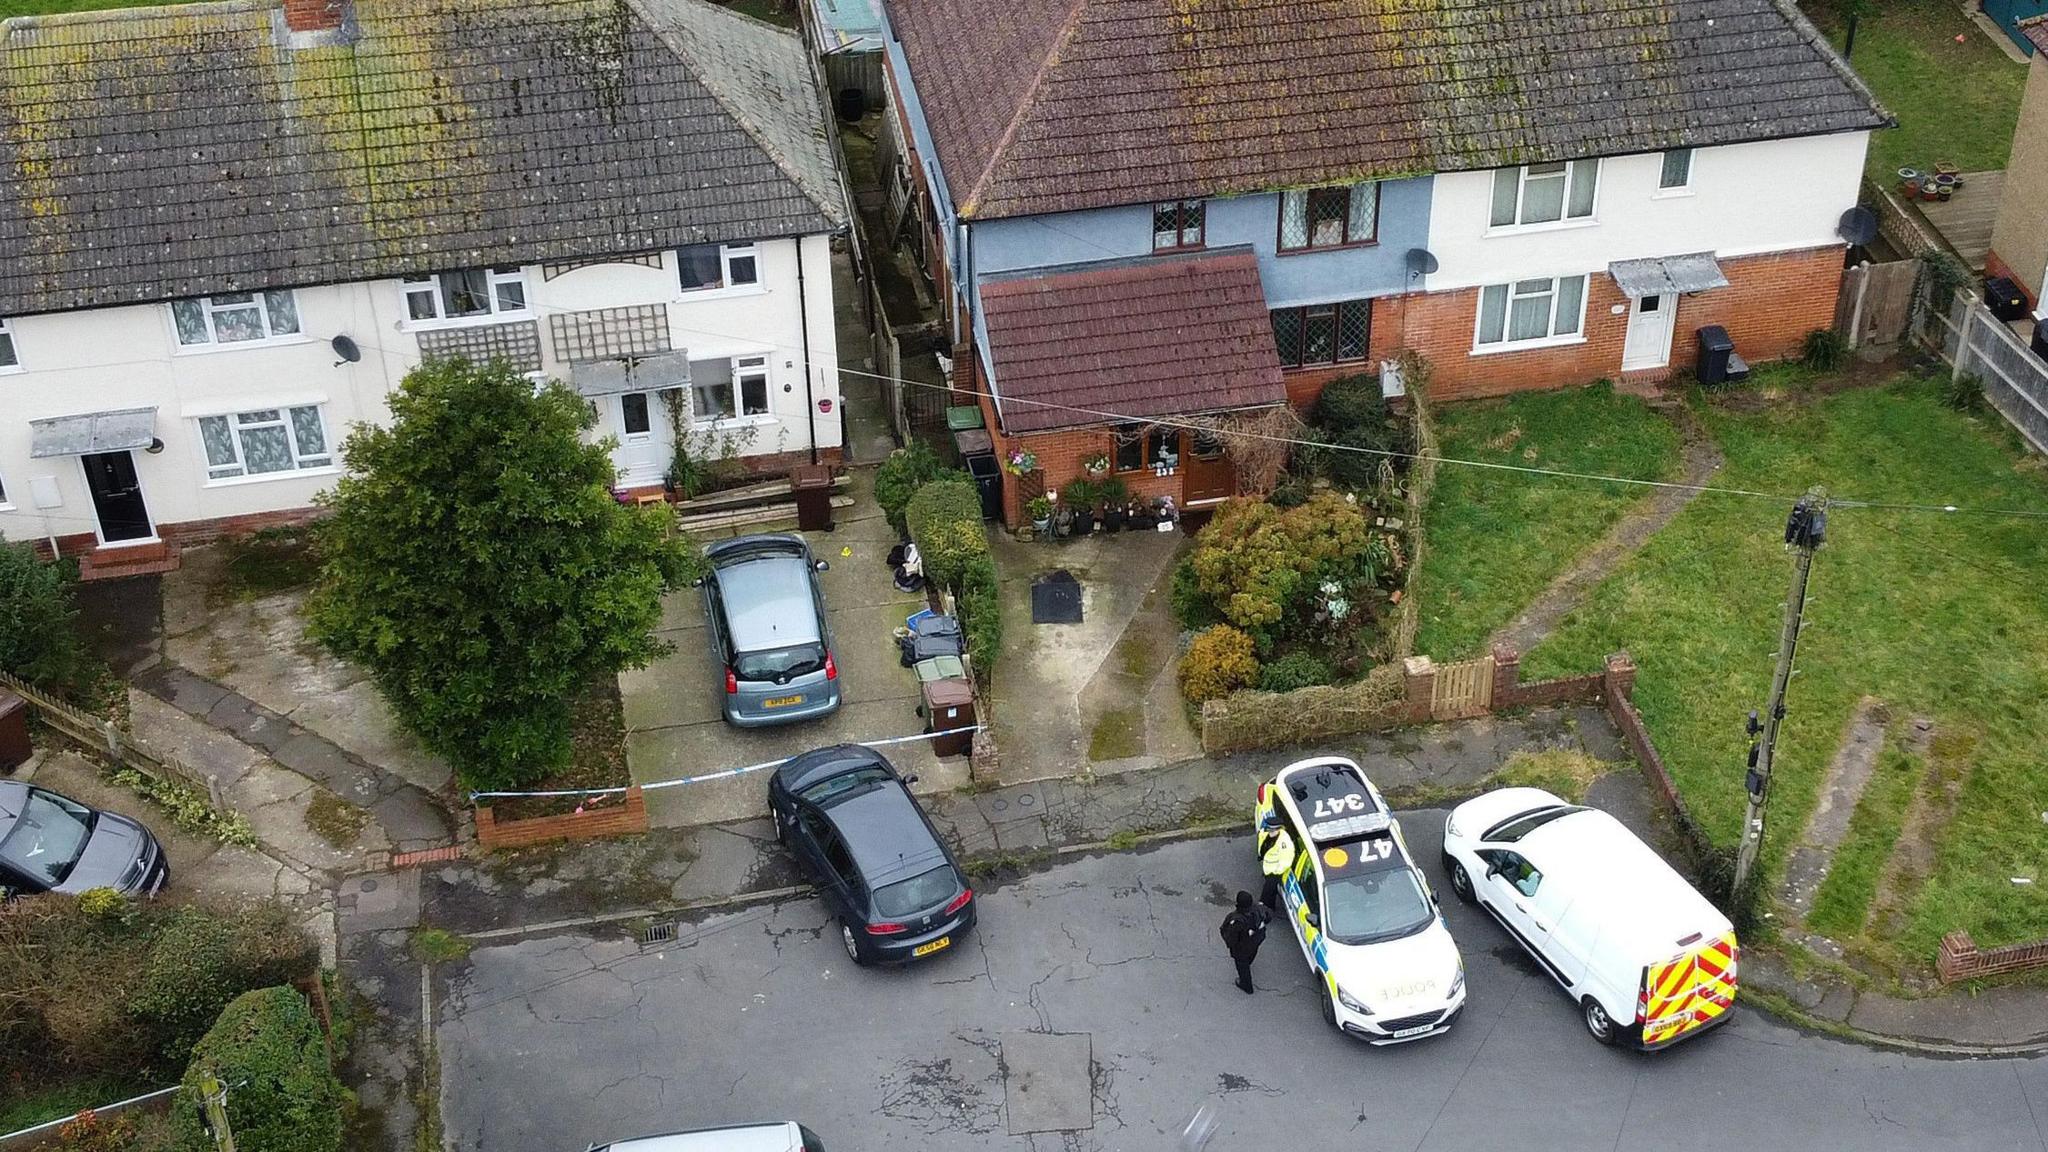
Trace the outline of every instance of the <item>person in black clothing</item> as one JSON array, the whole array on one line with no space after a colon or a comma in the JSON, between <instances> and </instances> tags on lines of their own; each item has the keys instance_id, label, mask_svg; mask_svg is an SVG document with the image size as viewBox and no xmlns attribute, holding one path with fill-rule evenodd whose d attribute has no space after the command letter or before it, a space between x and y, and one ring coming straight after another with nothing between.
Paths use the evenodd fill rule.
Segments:
<instances>
[{"instance_id":1,"label":"person in black clothing","mask_svg":"<svg viewBox=\"0 0 2048 1152\"><path fill-rule=\"evenodd\" d=\"M1246 995L1255 992L1251 977L1251 965L1264 939L1272 913L1256 901L1250 892L1240 890L1236 896L1236 907L1223 921L1220 932L1237 970L1237 985Z\"/></svg>"}]
</instances>

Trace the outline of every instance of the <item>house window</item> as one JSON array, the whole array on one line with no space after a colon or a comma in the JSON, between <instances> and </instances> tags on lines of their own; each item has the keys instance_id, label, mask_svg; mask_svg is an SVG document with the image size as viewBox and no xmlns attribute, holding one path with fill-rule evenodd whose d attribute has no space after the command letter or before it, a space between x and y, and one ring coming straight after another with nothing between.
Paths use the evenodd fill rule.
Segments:
<instances>
[{"instance_id":1,"label":"house window","mask_svg":"<svg viewBox=\"0 0 2048 1152\"><path fill-rule=\"evenodd\" d=\"M1142 424L1127 423L1118 426L1114 434L1114 467L1117 472L1139 471L1147 467Z\"/></svg>"},{"instance_id":2,"label":"house window","mask_svg":"<svg viewBox=\"0 0 2048 1152\"><path fill-rule=\"evenodd\" d=\"M1288 191L1281 195L1279 249L1283 252L1335 247L1372 242L1376 239L1379 187L1376 181L1351 186Z\"/></svg>"},{"instance_id":3,"label":"house window","mask_svg":"<svg viewBox=\"0 0 2048 1152\"><path fill-rule=\"evenodd\" d=\"M1578 335L1582 322L1586 282L1585 275L1525 280L1482 288L1476 342L1479 347L1551 340Z\"/></svg>"},{"instance_id":4,"label":"house window","mask_svg":"<svg viewBox=\"0 0 2048 1152\"><path fill-rule=\"evenodd\" d=\"M769 374L765 355L691 363L692 419L704 423L741 416L764 416L768 414L768 390Z\"/></svg>"},{"instance_id":5,"label":"house window","mask_svg":"<svg viewBox=\"0 0 2048 1152\"><path fill-rule=\"evenodd\" d=\"M180 346L193 346L250 342L299 333L300 326L294 293L287 290L229 294L173 301L170 305Z\"/></svg>"},{"instance_id":6,"label":"house window","mask_svg":"<svg viewBox=\"0 0 2048 1152\"><path fill-rule=\"evenodd\" d=\"M1273 310L1271 314L1276 350L1283 367L1292 368L1320 366L1365 359L1369 345L1371 308L1370 299Z\"/></svg>"},{"instance_id":7,"label":"house window","mask_svg":"<svg viewBox=\"0 0 2048 1152\"><path fill-rule=\"evenodd\" d=\"M305 406L252 410L229 415L201 417L198 422L207 461L207 479L220 480L332 466L333 460L320 406Z\"/></svg>"},{"instance_id":8,"label":"house window","mask_svg":"<svg viewBox=\"0 0 2048 1152\"><path fill-rule=\"evenodd\" d=\"M748 243L730 245L708 244L689 246L678 250L679 286L687 292L758 284L758 259L755 245Z\"/></svg>"},{"instance_id":9,"label":"house window","mask_svg":"<svg viewBox=\"0 0 2048 1152\"><path fill-rule=\"evenodd\" d=\"M1539 224L1590 218L1593 213L1600 161L1593 159L1495 170L1490 223L1495 227Z\"/></svg>"},{"instance_id":10,"label":"house window","mask_svg":"<svg viewBox=\"0 0 2048 1152\"><path fill-rule=\"evenodd\" d=\"M1665 190L1681 189L1689 186L1693 155L1693 149L1681 149L1663 152L1659 188Z\"/></svg>"},{"instance_id":11,"label":"house window","mask_svg":"<svg viewBox=\"0 0 2048 1152\"><path fill-rule=\"evenodd\" d=\"M1205 220L1205 202L1200 200L1183 200L1158 204L1154 208L1154 251L1203 247L1204 242Z\"/></svg>"},{"instance_id":12,"label":"house window","mask_svg":"<svg viewBox=\"0 0 2048 1152\"><path fill-rule=\"evenodd\" d=\"M5 318L0 318L0 368L10 368L19 366L12 332ZM0 499L0 503L4 503L4 499Z\"/></svg>"},{"instance_id":13,"label":"house window","mask_svg":"<svg viewBox=\"0 0 2048 1152\"><path fill-rule=\"evenodd\" d=\"M1180 461L1180 429L1168 427L1153 427L1146 436L1146 462L1148 467L1159 467L1170 468L1177 467Z\"/></svg>"},{"instance_id":14,"label":"house window","mask_svg":"<svg viewBox=\"0 0 2048 1152\"><path fill-rule=\"evenodd\" d=\"M622 424L625 434L629 436L642 436L651 433L651 423L648 392L627 392L620 395Z\"/></svg>"},{"instance_id":15,"label":"house window","mask_svg":"<svg viewBox=\"0 0 2048 1152\"><path fill-rule=\"evenodd\" d=\"M403 284L410 319L419 322L485 319L495 315L525 313L527 309L525 276L519 266L495 266L404 278Z\"/></svg>"}]
</instances>

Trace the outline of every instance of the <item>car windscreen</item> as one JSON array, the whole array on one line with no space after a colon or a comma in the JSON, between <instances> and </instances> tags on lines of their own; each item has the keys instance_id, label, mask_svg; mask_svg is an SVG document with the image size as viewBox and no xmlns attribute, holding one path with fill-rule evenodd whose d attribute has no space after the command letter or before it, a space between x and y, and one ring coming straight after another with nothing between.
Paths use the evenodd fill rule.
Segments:
<instances>
[{"instance_id":1,"label":"car windscreen","mask_svg":"<svg viewBox=\"0 0 2048 1152\"><path fill-rule=\"evenodd\" d=\"M944 902L961 891L958 879L950 865L941 865L905 880L881 886L874 893L877 914L886 918L905 917Z\"/></svg>"},{"instance_id":2,"label":"car windscreen","mask_svg":"<svg viewBox=\"0 0 2048 1152\"><path fill-rule=\"evenodd\" d=\"M1427 926L1437 915L1412 867L1401 867L1341 876L1326 880L1323 895L1323 929L1336 941L1347 944L1365 944L1407 936Z\"/></svg>"},{"instance_id":3,"label":"car windscreen","mask_svg":"<svg viewBox=\"0 0 2048 1152\"><path fill-rule=\"evenodd\" d=\"M820 806L835 798L864 791L871 786L889 781L893 778L888 769L878 766L866 766L832 776L803 788L799 793L802 798Z\"/></svg>"},{"instance_id":4,"label":"car windscreen","mask_svg":"<svg viewBox=\"0 0 2048 1152\"><path fill-rule=\"evenodd\" d=\"M813 643L761 651L740 653L735 657L734 672L736 679L744 681L761 681L784 683L793 678L819 671L824 667L825 653L821 645Z\"/></svg>"},{"instance_id":5,"label":"car windscreen","mask_svg":"<svg viewBox=\"0 0 2048 1152\"><path fill-rule=\"evenodd\" d=\"M0 843L0 858L49 887L64 882L82 854L90 837L96 818L92 810L49 792L37 789L30 791L12 829Z\"/></svg>"}]
</instances>

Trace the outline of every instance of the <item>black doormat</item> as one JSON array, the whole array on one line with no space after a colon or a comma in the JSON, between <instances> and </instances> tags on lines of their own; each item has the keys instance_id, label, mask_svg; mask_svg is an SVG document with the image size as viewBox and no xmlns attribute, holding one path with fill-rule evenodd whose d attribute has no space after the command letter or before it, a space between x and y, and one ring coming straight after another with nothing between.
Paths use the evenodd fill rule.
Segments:
<instances>
[{"instance_id":1,"label":"black doormat","mask_svg":"<svg viewBox=\"0 0 2048 1152\"><path fill-rule=\"evenodd\" d=\"M1080 623L1083 619L1082 589L1075 577L1068 570L1061 569L1053 572L1035 582L1032 587L1032 618L1034 623Z\"/></svg>"}]
</instances>

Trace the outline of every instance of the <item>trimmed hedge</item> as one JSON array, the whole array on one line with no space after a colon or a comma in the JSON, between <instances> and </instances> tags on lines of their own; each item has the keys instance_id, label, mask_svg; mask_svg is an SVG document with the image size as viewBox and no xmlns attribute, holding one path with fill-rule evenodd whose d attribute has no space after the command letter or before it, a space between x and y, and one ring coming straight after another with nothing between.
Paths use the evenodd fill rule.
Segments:
<instances>
[{"instance_id":1,"label":"trimmed hedge","mask_svg":"<svg viewBox=\"0 0 2048 1152\"><path fill-rule=\"evenodd\" d=\"M901 534L907 531L906 510L912 498L921 487L940 479L956 479L971 482L971 477L959 470L946 468L931 448L922 441L913 440L910 444L891 453L877 469L875 484L875 497L889 523Z\"/></svg>"},{"instance_id":2,"label":"trimmed hedge","mask_svg":"<svg viewBox=\"0 0 2048 1152\"><path fill-rule=\"evenodd\" d=\"M239 1152L340 1152L350 1097L329 1064L320 1028L303 996L289 987L270 987L244 993L228 1004L194 1049L182 1083L191 1091L178 1103L176 1127L186 1140L204 1136L200 1086L209 1072L229 1086L226 1109Z\"/></svg>"},{"instance_id":3,"label":"trimmed hedge","mask_svg":"<svg viewBox=\"0 0 2048 1152\"><path fill-rule=\"evenodd\" d=\"M927 580L953 593L975 675L985 681L992 675L1001 644L1002 628L999 581L982 522L978 490L970 480L942 479L925 484L911 497L904 514L913 541L918 548Z\"/></svg>"},{"instance_id":4,"label":"trimmed hedge","mask_svg":"<svg viewBox=\"0 0 2048 1152\"><path fill-rule=\"evenodd\" d=\"M1178 676L1183 694L1190 701L1198 704L1256 684L1261 672L1252 636L1228 625L1220 624L1205 629L1195 635L1181 661Z\"/></svg>"}]
</instances>

